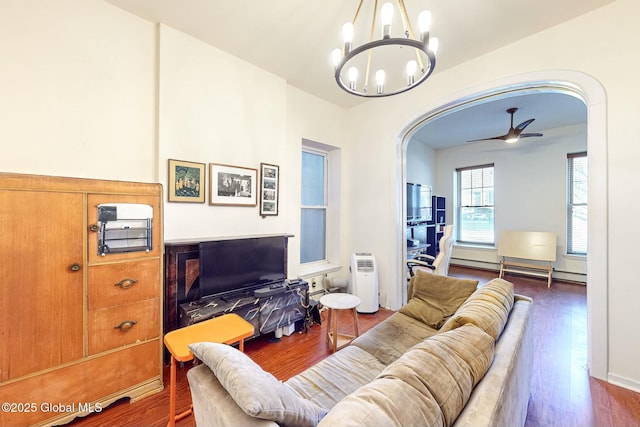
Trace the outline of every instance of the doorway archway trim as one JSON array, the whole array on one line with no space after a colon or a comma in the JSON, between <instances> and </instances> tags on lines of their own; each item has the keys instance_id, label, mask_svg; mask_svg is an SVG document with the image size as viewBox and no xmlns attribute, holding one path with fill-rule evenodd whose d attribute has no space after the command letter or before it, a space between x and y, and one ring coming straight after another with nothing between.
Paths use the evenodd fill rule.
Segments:
<instances>
[{"instance_id":1,"label":"doorway archway trim","mask_svg":"<svg viewBox=\"0 0 640 427\"><path fill-rule=\"evenodd\" d=\"M401 265L407 254L403 238L405 212L403 191L406 183L406 149L409 140L418 128L428 122L476 104L510 96L544 92L562 93L582 99L587 108L587 148L589 155L588 197L589 201L588 214L589 249L587 259L588 362L590 375L608 382L608 265L608 183L606 93L602 85L595 78L582 72L566 70L548 70L507 77L487 84L481 87L471 88L416 117L401 131L397 141L397 157L396 190L400 201L396 221L397 226L396 265ZM406 290L400 285L396 293L397 301L406 301ZM401 268L396 283L406 283L406 274Z\"/></svg>"}]
</instances>

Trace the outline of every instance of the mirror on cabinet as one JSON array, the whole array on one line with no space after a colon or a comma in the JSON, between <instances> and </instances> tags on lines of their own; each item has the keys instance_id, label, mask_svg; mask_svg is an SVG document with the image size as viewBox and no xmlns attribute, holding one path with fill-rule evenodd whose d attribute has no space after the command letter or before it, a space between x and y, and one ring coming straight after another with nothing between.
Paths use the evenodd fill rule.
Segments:
<instances>
[{"instance_id":1,"label":"mirror on cabinet","mask_svg":"<svg viewBox=\"0 0 640 427\"><path fill-rule=\"evenodd\" d=\"M140 252L148 252L152 250L152 235L153 207L146 204L124 203L110 203L97 205L98 215L98 254L102 256L115 253Z\"/></svg>"}]
</instances>

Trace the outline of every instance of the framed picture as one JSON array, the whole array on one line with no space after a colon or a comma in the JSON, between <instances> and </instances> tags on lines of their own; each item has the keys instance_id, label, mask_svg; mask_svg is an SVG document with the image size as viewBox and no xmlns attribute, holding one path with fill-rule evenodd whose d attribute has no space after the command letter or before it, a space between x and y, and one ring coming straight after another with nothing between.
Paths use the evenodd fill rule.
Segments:
<instances>
[{"instance_id":1,"label":"framed picture","mask_svg":"<svg viewBox=\"0 0 640 427\"><path fill-rule=\"evenodd\" d=\"M169 183L168 188L169 192L168 199L169 202L181 202L204 203L205 199L205 176L206 164L170 159L169 160Z\"/></svg>"},{"instance_id":2,"label":"framed picture","mask_svg":"<svg viewBox=\"0 0 640 427\"><path fill-rule=\"evenodd\" d=\"M265 163L260 163L260 215L265 216L271 215L273 216L278 215L279 195L279 166Z\"/></svg>"},{"instance_id":3,"label":"framed picture","mask_svg":"<svg viewBox=\"0 0 640 427\"><path fill-rule=\"evenodd\" d=\"M210 163L210 183L209 187L210 191L209 205L240 206L257 206L257 170L252 168L248 168L214 163Z\"/></svg>"}]
</instances>

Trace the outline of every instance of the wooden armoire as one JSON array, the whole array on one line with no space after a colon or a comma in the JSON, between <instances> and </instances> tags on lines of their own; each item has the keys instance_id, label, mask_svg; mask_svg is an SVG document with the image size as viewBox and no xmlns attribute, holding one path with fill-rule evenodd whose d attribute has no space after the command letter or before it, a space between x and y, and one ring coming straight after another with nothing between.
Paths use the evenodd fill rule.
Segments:
<instances>
[{"instance_id":1,"label":"wooden armoire","mask_svg":"<svg viewBox=\"0 0 640 427\"><path fill-rule=\"evenodd\" d=\"M162 390L162 258L163 245L162 186L153 184L0 173L0 400L3 404L0 419L0 426L59 424L100 409L125 396L135 400Z\"/></svg>"}]
</instances>

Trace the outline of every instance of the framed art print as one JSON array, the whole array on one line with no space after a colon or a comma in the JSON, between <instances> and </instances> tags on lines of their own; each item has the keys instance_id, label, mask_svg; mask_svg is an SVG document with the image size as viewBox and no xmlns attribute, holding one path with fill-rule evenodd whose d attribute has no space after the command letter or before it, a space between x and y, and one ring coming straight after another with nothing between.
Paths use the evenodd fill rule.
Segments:
<instances>
[{"instance_id":1,"label":"framed art print","mask_svg":"<svg viewBox=\"0 0 640 427\"><path fill-rule=\"evenodd\" d=\"M168 188L169 192L168 199L169 202L181 202L204 203L205 199L205 176L206 164L179 160L169 159L169 183Z\"/></svg>"},{"instance_id":2,"label":"framed art print","mask_svg":"<svg viewBox=\"0 0 640 427\"><path fill-rule=\"evenodd\" d=\"M257 202L257 170L252 168L248 168L214 163L210 163L210 183L209 188L210 192L209 205L240 206L256 206Z\"/></svg>"},{"instance_id":3,"label":"framed art print","mask_svg":"<svg viewBox=\"0 0 640 427\"><path fill-rule=\"evenodd\" d=\"M260 215L265 216L274 216L278 215L279 195L279 166L265 163L260 163Z\"/></svg>"}]
</instances>

